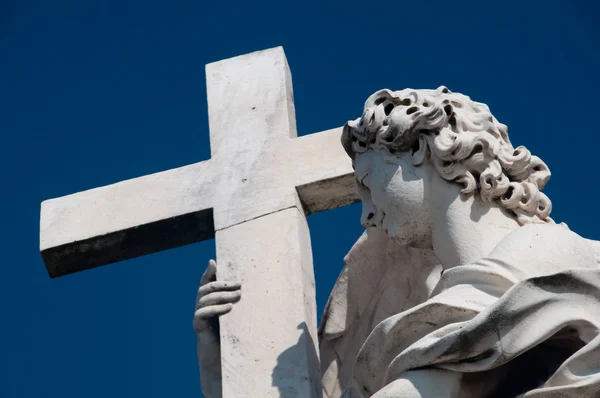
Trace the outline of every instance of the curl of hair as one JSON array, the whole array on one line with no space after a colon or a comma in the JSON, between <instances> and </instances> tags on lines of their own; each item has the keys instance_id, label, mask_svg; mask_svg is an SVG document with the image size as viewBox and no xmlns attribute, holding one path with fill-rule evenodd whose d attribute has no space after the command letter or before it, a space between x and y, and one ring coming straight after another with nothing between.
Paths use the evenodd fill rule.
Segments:
<instances>
[{"instance_id":1,"label":"curl of hair","mask_svg":"<svg viewBox=\"0 0 600 398\"><path fill-rule=\"evenodd\" d=\"M507 126L498 122L485 104L473 101L465 95L450 92L446 87L442 86L435 90L417 90L407 89L399 91L381 90L367 98L362 117L349 122L343 127L342 144L351 158L370 149L388 150L390 154L412 150L423 141L426 146L424 161L430 161L443 179L462 185L461 195L478 195L484 201L497 203L521 225L528 223L554 223L550 217L551 203L548 197L541 191L550 178L550 171L544 162L522 146L513 149L508 137Z\"/></svg>"}]
</instances>

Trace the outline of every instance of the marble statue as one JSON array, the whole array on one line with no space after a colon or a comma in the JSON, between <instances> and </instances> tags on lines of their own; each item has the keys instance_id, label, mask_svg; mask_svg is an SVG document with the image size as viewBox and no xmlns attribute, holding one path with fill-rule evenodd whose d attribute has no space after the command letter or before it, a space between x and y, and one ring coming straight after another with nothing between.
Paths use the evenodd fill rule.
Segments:
<instances>
[{"instance_id":1,"label":"marble statue","mask_svg":"<svg viewBox=\"0 0 600 398\"><path fill-rule=\"evenodd\" d=\"M362 203L361 221L366 230L345 258L345 265L330 296L319 329L320 356L324 398L400 397L413 398L528 397L600 397L600 244L582 237L550 219L551 201L542 191L551 174L546 164L523 146L514 148L508 138L507 127L496 120L486 105L442 87L435 90L380 90L367 99L362 117L347 123L342 131L342 145L352 160ZM204 391L207 398L220 396L218 317L229 312L242 296L240 283L215 281L217 265L212 260L201 282L194 319Z\"/></svg>"}]
</instances>

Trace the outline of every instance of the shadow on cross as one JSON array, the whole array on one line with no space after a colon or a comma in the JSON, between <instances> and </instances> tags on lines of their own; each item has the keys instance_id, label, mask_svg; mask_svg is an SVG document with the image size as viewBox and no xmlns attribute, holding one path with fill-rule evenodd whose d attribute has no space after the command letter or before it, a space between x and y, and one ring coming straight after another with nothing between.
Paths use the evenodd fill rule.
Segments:
<instances>
[{"instance_id":1,"label":"shadow on cross","mask_svg":"<svg viewBox=\"0 0 600 398\"><path fill-rule=\"evenodd\" d=\"M273 370L272 375L272 385L279 389L279 396L284 398L307 397L307 391L306 393L307 379L314 390L310 396L318 397L320 393L320 374L319 359L315 348L316 344L309 332L306 323L302 321L297 328L302 331L297 343L284 351L277 357L277 364Z\"/></svg>"}]
</instances>

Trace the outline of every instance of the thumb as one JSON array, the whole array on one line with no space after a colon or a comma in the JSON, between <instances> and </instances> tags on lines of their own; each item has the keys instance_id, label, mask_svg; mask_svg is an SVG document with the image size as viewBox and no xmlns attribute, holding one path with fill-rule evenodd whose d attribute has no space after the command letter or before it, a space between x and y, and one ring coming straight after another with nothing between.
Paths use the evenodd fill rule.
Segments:
<instances>
[{"instance_id":1,"label":"thumb","mask_svg":"<svg viewBox=\"0 0 600 398\"><path fill-rule=\"evenodd\" d=\"M201 286L206 284L212 281L216 280L216 262L212 259L208 261L208 265L201 279L200 284Z\"/></svg>"}]
</instances>

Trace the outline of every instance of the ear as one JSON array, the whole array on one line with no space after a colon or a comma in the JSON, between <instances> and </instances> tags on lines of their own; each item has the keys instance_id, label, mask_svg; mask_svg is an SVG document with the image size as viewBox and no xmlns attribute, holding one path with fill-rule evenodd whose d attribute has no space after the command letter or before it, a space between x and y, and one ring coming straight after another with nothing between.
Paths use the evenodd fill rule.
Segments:
<instances>
[{"instance_id":1,"label":"ear","mask_svg":"<svg viewBox=\"0 0 600 398\"><path fill-rule=\"evenodd\" d=\"M413 144L411 151L412 162L414 166L418 166L422 164L428 157L429 151L428 144L423 134L421 134L417 140Z\"/></svg>"}]
</instances>

